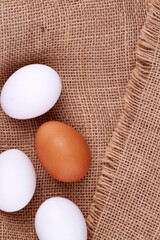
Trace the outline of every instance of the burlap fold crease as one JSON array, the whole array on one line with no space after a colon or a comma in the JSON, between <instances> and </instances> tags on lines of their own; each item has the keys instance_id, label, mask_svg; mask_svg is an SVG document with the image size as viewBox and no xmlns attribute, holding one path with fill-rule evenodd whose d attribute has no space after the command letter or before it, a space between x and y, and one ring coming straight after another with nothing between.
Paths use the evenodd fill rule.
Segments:
<instances>
[{"instance_id":1,"label":"burlap fold crease","mask_svg":"<svg viewBox=\"0 0 160 240\"><path fill-rule=\"evenodd\" d=\"M10 119L0 108L0 152L13 148L17 148L25 152L33 162L37 176L37 186L35 194L29 205L21 211L11 214L0 212L0 240L26 240L37 239L34 227L34 219L36 211L42 202L51 196L61 196L69 198L79 206L87 220L89 232L89 239L94 240L131 240L144 240L159 239L160 233L159 229L160 215L159 203L160 191L160 165L159 161L160 153L159 137L160 125L160 98L159 72L160 48L159 43L160 13L160 4L159 0L151 2L140 0L76 0L47 0L41 1L19 0L1 0L0 5L1 12L0 23L0 90L7 79L14 71L25 65L33 63L41 63L53 67L59 74L62 80L62 94L56 106L46 114L38 118L25 121ZM92 162L90 170L86 177L77 183L67 184L56 181L49 176L42 168L35 153L34 139L37 128L44 122L52 119L65 122L76 128L86 138L92 153Z\"/></svg>"},{"instance_id":2,"label":"burlap fold crease","mask_svg":"<svg viewBox=\"0 0 160 240\"><path fill-rule=\"evenodd\" d=\"M146 20L139 37L136 55L136 66L131 75L125 96L125 103L123 113L116 127L111 140L107 148L106 155L103 161L103 168L99 183L98 183L88 222L93 240L108 239L148 239L160 239L160 1L156 0L151 3Z\"/></svg>"}]
</instances>

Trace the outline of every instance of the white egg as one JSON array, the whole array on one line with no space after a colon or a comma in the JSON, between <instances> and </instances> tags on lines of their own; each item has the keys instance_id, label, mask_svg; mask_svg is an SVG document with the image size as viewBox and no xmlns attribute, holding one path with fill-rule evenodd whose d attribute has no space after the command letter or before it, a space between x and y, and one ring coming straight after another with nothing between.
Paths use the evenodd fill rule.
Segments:
<instances>
[{"instance_id":1,"label":"white egg","mask_svg":"<svg viewBox=\"0 0 160 240\"><path fill-rule=\"evenodd\" d=\"M33 165L27 155L21 151L16 149L10 149L0 154L0 210L7 212L13 212L18 211L23 208L29 203L32 198L35 191L36 185L36 176L35 171Z\"/></svg>"},{"instance_id":2,"label":"white egg","mask_svg":"<svg viewBox=\"0 0 160 240\"><path fill-rule=\"evenodd\" d=\"M41 205L36 214L35 221L35 226L38 237L41 240L87 240L87 228L85 220L79 208L71 201L65 198L59 197L54 197L47 200Z\"/></svg>"},{"instance_id":3,"label":"white egg","mask_svg":"<svg viewBox=\"0 0 160 240\"><path fill-rule=\"evenodd\" d=\"M60 95L61 91L61 81L59 76L55 70L48 66L40 64L32 64L21 68L11 75L4 85L1 94L1 100L0 100L2 108L6 114L13 118L18 119L28 119L36 117L41 115L45 113L53 107L57 101Z\"/></svg>"}]
</instances>

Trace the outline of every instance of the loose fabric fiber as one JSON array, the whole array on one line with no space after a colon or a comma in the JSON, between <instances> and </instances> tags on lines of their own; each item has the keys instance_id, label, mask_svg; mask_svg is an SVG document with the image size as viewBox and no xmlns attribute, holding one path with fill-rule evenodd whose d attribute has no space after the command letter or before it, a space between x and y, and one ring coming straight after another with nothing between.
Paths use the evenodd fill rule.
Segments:
<instances>
[{"instance_id":1,"label":"loose fabric fiber","mask_svg":"<svg viewBox=\"0 0 160 240\"><path fill-rule=\"evenodd\" d=\"M21 211L12 214L0 212L0 239L23 240L37 239L34 228L34 219L36 211L42 202L51 196L63 196L73 201L79 206L87 220L90 240L123 239L133 239L142 240L159 239L159 224L160 220L159 197L159 133L160 126L159 97L160 88L159 83L159 20L160 4L158 0L148 5L148 1L140 0L57 0L37 0L33 1L27 0L1 0L0 37L1 42L0 69L0 89L11 74L19 68L32 63L41 63L53 67L59 74L62 80L62 94L58 102L53 109L46 114L35 119L19 121L9 118L0 108L0 152L12 148L16 148L25 152L33 162L37 175L37 186L35 194L29 205ZM89 145L92 155L92 162L89 172L85 178L77 183L67 184L59 182L50 177L42 168L35 153L34 140L36 131L40 125L49 120L56 120L64 122L72 126L82 133ZM150 12L140 35L140 31L144 23L148 7ZM135 53L138 38L137 62ZM108 143L106 157L102 161ZM134 68L132 76L130 81L130 74Z\"/></svg>"},{"instance_id":2,"label":"loose fabric fiber","mask_svg":"<svg viewBox=\"0 0 160 240\"><path fill-rule=\"evenodd\" d=\"M117 239L156 240L160 239L160 0L154 0L151 4L145 23L140 34L136 55L136 66L131 75L131 79L129 82L125 96L125 104L123 113L117 125L107 149L103 164L102 174L99 181L91 209L91 213L88 220L93 239L95 240L104 239Z\"/></svg>"}]
</instances>

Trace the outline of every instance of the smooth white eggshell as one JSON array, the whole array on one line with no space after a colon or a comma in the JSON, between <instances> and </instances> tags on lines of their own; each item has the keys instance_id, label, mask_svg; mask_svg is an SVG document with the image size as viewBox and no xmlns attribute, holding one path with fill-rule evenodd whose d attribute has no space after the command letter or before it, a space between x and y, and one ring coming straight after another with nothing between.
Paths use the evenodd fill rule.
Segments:
<instances>
[{"instance_id":1,"label":"smooth white eggshell","mask_svg":"<svg viewBox=\"0 0 160 240\"><path fill-rule=\"evenodd\" d=\"M28 119L36 117L41 115L45 113L53 107L57 101L60 95L61 91L61 81L59 76L55 70L48 66L41 64L31 64L21 68L11 75L4 85L1 94L1 104L2 108L6 114L13 118L18 119Z\"/></svg>"},{"instance_id":2,"label":"smooth white eggshell","mask_svg":"<svg viewBox=\"0 0 160 240\"><path fill-rule=\"evenodd\" d=\"M54 197L47 200L41 205L36 214L35 221L35 226L38 237L41 240L87 240L87 229L85 220L79 208L71 201L65 198L59 197Z\"/></svg>"},{"instance_id":3,"label":"smooth white eggshell","mask_svg":"<svg viewBox=\"0 0 160 240\"><path fill-rule=\"evenodd\" d=\"M6 212L13 212L18 211L26 206L30 201L33 196L36 186L36 176L35 171L33 165L27 155L21 151L16 149L10 149L0 154L0 210L2 210Z\"/></svg>"}]
</instances>

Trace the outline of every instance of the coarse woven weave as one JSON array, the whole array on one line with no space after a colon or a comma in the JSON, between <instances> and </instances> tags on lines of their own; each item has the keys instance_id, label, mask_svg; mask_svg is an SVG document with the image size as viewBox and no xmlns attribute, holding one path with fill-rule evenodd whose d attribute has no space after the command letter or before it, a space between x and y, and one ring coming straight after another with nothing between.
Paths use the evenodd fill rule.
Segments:
<instances>
[{"instance_id":1,"label":"coarse woven weave","mask_svg":"<svg viewBox=\"0 0 160 240\"><path fill-rule=\"evenodd\" d=\"M107 149L103 164L102 174L99 181L91 209L91 213L88 219L89 226L94 240L107 239L113 239L117 240L121 239L152 240L160 240L160 0L156 0L151 3L146 20L139 37L137 52L136 66L131 75L125 96L125 104L124 109Z\"/></svg>"},{"instance_id":2,"label":"coarse woven weave","mask_svg":"<svg viewBox=\"0 0 160 240\"><path fill-rule=\"evenodd\" d=\"M154 20L154 15L160 11L160 4L158 0L149 5L149 14L144 28L140 36L137 63L135 59L135 50L140 31L145 20L146 12L148 8L148 1L140 0L59 0L0 0L1 14L0 22L1 26L0 84L1 88L9 76L17 69L27 64L36 63L46 64L54 68L59 74L62 80L63 89L61 97L55 107L45 115L32 120L22 121L11 119L0 110L0 152L11 148L17 148L23 151L32 159L37 175L37 186L35 195L29 205L20 212L11 214L0 212L0 239L4 240L9 239L15 240L37 239L34 228L34 219L36 211L42 202L52 196L61 196L69 198L78 205L87 219L89 230L89 239L98 240L113 239L136 239L141 240L158 239L158 230L160 214L158 197L159 191L158 159L159 149L158 142L159 118L159 90L158 86L159 34L158 30L159 18L158 13ZM35 153L34 142L35 133L38 127L44 122L52 119L65 122L74 127L84 136L90 147L92 154L92 164L89 172L83 180L72 184L65 184L54 180L44 171L39 162ZM104 162L102 171L102 160L105 149L111 138ZM124 94L126 100L125 111L123 111L124 101ZM128 81L130 82L126 95L125 93ZM112 133L116 125L118 126L115 131L112 138ZM131 81L130 74L135 67Z\"/></svg>"}]
</instances>

